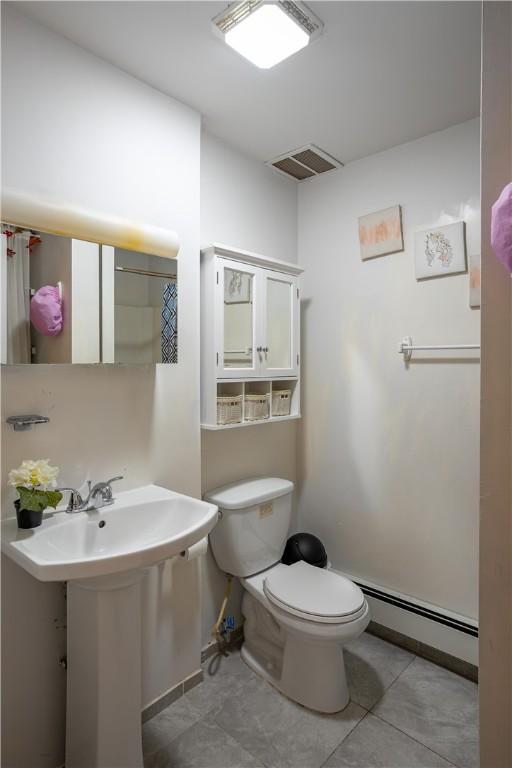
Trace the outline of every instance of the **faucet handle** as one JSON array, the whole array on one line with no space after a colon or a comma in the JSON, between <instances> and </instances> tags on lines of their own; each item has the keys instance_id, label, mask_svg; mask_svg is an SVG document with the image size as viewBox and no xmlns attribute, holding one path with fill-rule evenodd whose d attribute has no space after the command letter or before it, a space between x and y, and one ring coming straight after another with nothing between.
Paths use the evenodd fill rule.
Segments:
<instances>
[{"instance_id":1,"label":"faucet handle","mask_svg":"<svg viewBox=\"0 0 512 768\"><path fill-rule=\"evenodd\" d=\"M104 496L105 500L109 501L113 501L111 483L124 479L124 476L119 475L111 478L104 483Z\"/></svg>"},{"instance_id":2,"label":"faucet handle","mask_svg":"<svg viewBox=\"0 0 512 768\"><path fill-rule=\"evenodd\" d=\"M73 512L80 511L83 505L83 499L79 491L71 487L59 487L57 490L60 492L70 491L70 495L68 505L66 511L69 512Z\"/></svg>"},{"instance_id":3,"label":"faucet handle","mask_svg":"<svg viewBox=\"0 0 512 768\"><path fill-rule=\"evenodd\" d=\"M111 478L105 482L106 485L110 485L112 482L117 481L124 479L124 476L120 475Z\"/></svg>"}]
</instances>

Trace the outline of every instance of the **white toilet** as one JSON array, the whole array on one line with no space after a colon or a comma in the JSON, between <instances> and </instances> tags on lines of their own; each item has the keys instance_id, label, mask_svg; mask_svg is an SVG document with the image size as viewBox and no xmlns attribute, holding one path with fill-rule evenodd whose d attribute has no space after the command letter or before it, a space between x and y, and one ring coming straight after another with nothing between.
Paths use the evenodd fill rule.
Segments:
<instances>
[{"instance_id":1,"label":"white toilet","mask_svg":"<svg viewBox=\"0 0 512 768\"><path fill-rule=\"evenodd\" d=\"M327 713L341 711L350 700L346 679L342 646L361 635L370 620L369 607L359 587L338 573L301 562L288 566L280 562L288 535L292 506L293 482L277 478L259 478L239 482L216 489L205 495L206 500L217 505L220 512L219 522L210 534L211 546L217 563L224 572L239 577L244 590L242 609L245 619L242 657L250 667L290 698L311 709Z\"/></svg>"}]
</instances>

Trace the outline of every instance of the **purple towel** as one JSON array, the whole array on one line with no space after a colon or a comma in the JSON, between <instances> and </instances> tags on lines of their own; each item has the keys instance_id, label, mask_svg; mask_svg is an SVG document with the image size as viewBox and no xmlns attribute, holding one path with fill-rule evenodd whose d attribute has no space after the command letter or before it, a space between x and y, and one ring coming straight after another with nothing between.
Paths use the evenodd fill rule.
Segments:
<instances>
[{"instance_id":1,"label":"purple towel","mask_svg":"<svg viewBox=\"0 0 512 768\"><path fill-rule=\"evenodd\" d=\"M508 270L512 273L512 183L509 183L503 190L492 208L491 235L491 243L496 256L501 260Z\"/></svg>"},{"instance_id":2,"label":"purple towel","mask_svg":"<svg viewBox=\"0 0 512 768\"><path fill-rule=\"evenodd\" d=\"M63 324L62 307L62 302L58 288L53 286L48 285L42 287L37 290L31 300L30 309L30 319L37 331L46 336L56 336L61 332Z\"/></svg>"}]
</instances>

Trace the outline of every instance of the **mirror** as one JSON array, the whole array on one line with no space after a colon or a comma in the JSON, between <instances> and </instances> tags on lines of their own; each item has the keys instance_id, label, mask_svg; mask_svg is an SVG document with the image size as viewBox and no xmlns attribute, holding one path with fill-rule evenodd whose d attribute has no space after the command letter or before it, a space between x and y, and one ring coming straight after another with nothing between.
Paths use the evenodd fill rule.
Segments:
<instances>
[{"instance_id":1,"label":"mirror","mask_svg":"<svg viewBox=\"0 0 512 768\"><path fill-rule=\"evenodd\" d=\"M177 264L176 260L32 230L22 229L2 224L1 298L1 324L2 362L9 364L76 363L122 363L127 364L176 363L178 351L177 308Z\"/></svg>"},{"instance_id":2,"label":"mirror","mask_svg":"<svg viewBox=\"0 0 512 768\"><path fill-rule=\"evenodd\" d=\"M276 278L267 278L267 336L269 348L267 362L267 368L285 369L291 367L292 335L292 287L290 283Z\"/></svg>"},{"instance_id":3,"label":"mirror","mask_svg":"<svg viewBox=\"0 0 512 768\"><path fill-rule=\"evenodd\" d=\"M254 276L246 272L225 267L224 272L224 368L253 368L253 302L254 288L253 284Z\"/></svg>"}]
</instances>

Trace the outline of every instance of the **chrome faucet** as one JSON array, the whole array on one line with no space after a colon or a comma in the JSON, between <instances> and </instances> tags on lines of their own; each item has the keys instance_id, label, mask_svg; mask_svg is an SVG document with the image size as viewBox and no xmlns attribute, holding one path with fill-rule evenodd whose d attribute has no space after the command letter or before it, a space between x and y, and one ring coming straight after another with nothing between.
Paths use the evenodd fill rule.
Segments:
<instances>
[{"instance_id":1,"label":"chrome faucet","mask_svg":"<svg viewBox=\"0 0 512 768\"><path fill-rule=\"evenodd\" d=\"M87 498L83 498L79 491L71 487L63 487L56 489L61 492L70 491L70 496L66 512L70 513L95 510L112 504L115 500L112 494L111 482L123 479L123 476L116 476L104 482L98 482L91 489L91 480L87 481L88 489L88 493Z\"/></svg>"},{"instance_id":2,"label":"chrome faucet","mask_svg":"<svg viewBox=\"0 0 512 768\"><path fill-rule=\"evenodd\" d=\"M115 499L112 494L111 482L122 480L124 476L115 476L104 482L100 482L95 484L92 489L90 489L88 502L90 503L89 509L98 509L113 504Z\"/></svg>"}]
</instances>

